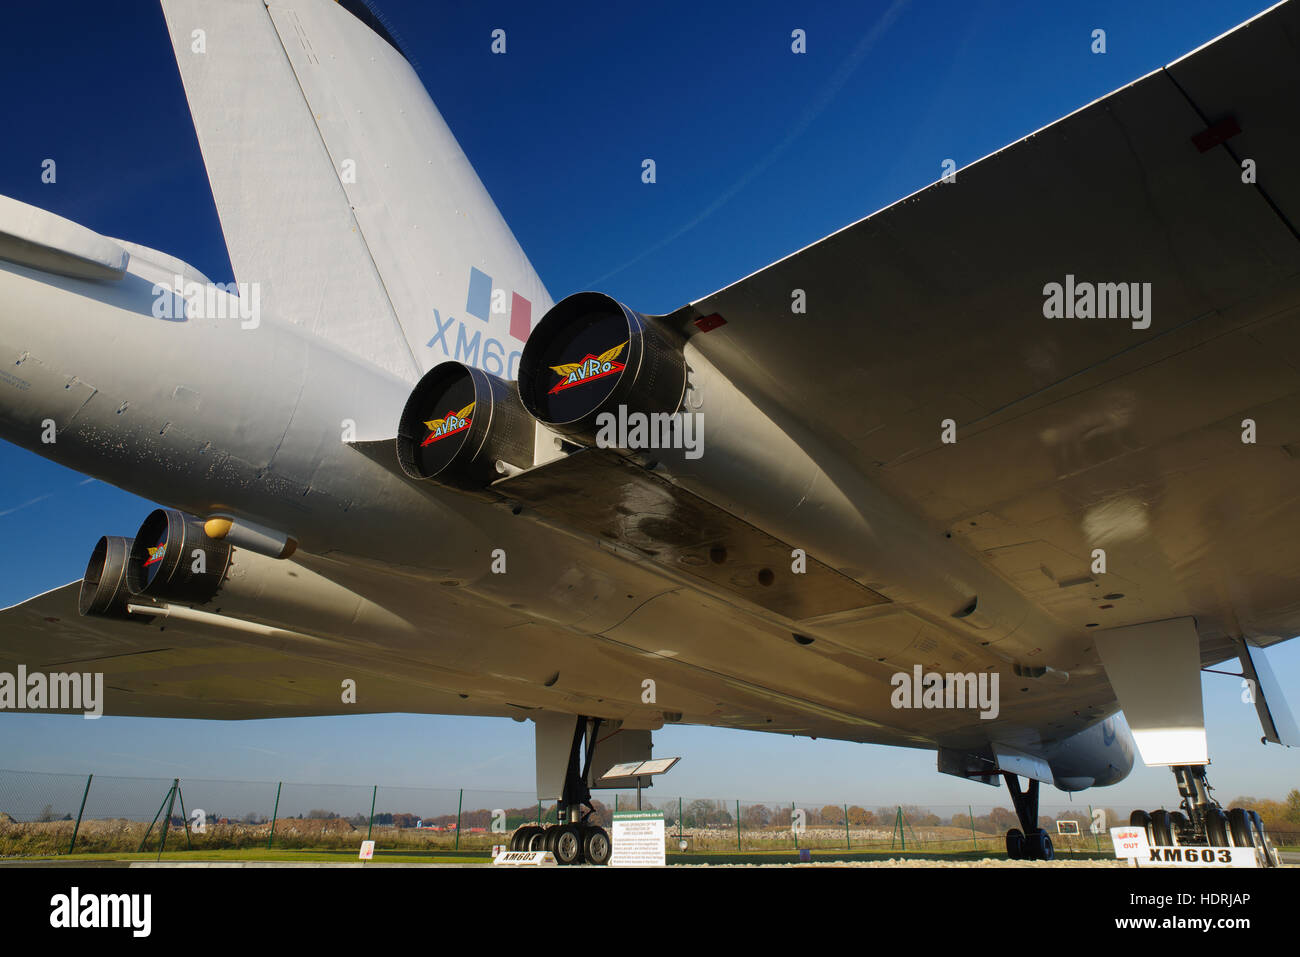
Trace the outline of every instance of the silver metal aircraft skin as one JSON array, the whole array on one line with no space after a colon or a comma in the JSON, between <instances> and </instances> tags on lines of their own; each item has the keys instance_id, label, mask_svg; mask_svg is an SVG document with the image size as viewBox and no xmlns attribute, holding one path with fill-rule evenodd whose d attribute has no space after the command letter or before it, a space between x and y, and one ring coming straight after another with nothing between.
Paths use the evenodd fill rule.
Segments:
<instances>
[{"instance_id":1,"label":"silver metal aircraft skin","mask_svg":"<svg viewBox=\"0 0 1300 957\"><path fill-rule=\"evenodd\" d=\"M706 424L699 458L671 449L604 459L535 424L532 460L481 496L406 476L390 448L416 379L445 360L514 380L529 333L554 304L403 55L381 31L327 0L162 2L237 280L236 297L172 257L0 198L0 436L22 447L201 520L219 515L298 543L289 559L238 547L217 598L204 604L173 602L148 624L78 615L78 582L35 597L0 615L0 668L103 670L109 714L231 719L389 711L509 716L585 715L643 731L672 721L933 749L943 771L984 779L1005 770L1074 790L1122 780L1135 758L1122 704L1149 764L1205 763L1198 668L1300 633L1300 185L1286 161L1298 153L1300 3L1281 4L1198 51L786 259L651 324L678 337L688 373L683 404ZM1046 286L1149 282L1149 317L1049 318ZM897 707L897 675L997 675L998 708ZM686 516L717 524L732 550L700 538ZM792 289L806 289L813 317L790 314ZM1242 158L1257 163L1259 183L1242 181ZM356 703L340 700L345 678L357 680Z\"/></svg>"}]
</instances>

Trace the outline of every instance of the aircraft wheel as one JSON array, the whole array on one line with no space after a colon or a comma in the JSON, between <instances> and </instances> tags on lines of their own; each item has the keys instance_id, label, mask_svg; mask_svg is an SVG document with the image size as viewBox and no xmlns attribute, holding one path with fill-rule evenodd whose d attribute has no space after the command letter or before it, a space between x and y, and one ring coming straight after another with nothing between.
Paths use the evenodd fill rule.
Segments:
<instances>
[{"instance_id":1,"label":"aircraft wheel","mask_svg":"<svg viewBox=\"0 0 1300 957\"><path fill-rule=\"evenodd\" d=\"M602 827L596 826L586 828L586 833L583 839L583 854L586 862L595 865L606 865L613 851L608 833Z\"/></svg>"},{"instance_id":2,"label":"aircraft wheel","mask_svg":"<svg viewBox=\"0 0 1300 957\"><path fill-rule=\"evenodd\" d=\"M1205 813L1205 824L1209 846L1220 847L1227 847L1231 845L1227 815L1219 807L1208 807Z\"/></svg>"},{"instance_id":3,"label":"aircraft wheel","mask_svg":"<svg viewBox=\"0 0 1300 957\"><path fill-rule=\"evenodd\" d=\"M1262 818L1257 811L1248 811L1248 816L1254 827L1253 833L1257 836L1256 845L1263 853L1265 867L1280 867L1280 860L1264 830Z\"/></svg>"},{"instance_id":4,"label":"aircraft wheel","mask_svg":"<svg viewBox=\"0 0 1300 957\"><path fill-rule=\"evenodd\" d=\"M1032 843L1032 859L1048 861L1054 859L1054 849L1049 833L1041 828L1035 832Z\"/></svg>"},{"instance_id":5,"label":"aircraft wheel","mask_svg":"<svg viewBox=\"0 0 1300 957\"><path fill-rule=\"evenodd\" d=\"M581 862L584 841L582 830L578 825L570 824L554 828L554 835L551 849L555 855L558 865L573 865Z\"/></svg>"},{"instance_id":6,"label":"aircraft wheel","mask_svg":"<svg viewBox=\"0 0 1300 957\"><path fill-rule=\"evenodd\" d=\"M1150 822L1150 816L1145 810L1135 810L1131 812L1129 823L1130 827L1142 827L1146 832L1149 844L1154 844L1151 831Z\"/></svg>"},{"instance_id":7,"label":"aircraft wheel","mask_svg":"<svg viewBox=\"0 0 1300 957\"><path fill-rule=\"evenodd\" d=\"M1158 846L1174 846L1174 840L1170 812L1161 809L1151 812L1149 829L1151 838L1151 843Z\"/></svg>"},{"instance_id":8,"label":"aircraft wheel","mask_svg":"<svg viewBox=\"0 0 1300 957\"><path fill-rule=\"evenodd\" d=\"M533 851L540 851L547 850L546 846L547 834L550 829L538 827L532 835L528 846L528 850Z\"/></svg>"},{"instance_id":9,"label":"aircraft wheel","mask_svg":"<svg viewBox=\"0 0 1300 957\"><path fill-rule=\"evenodd\" d=\"M1183 845L1183 840L1182 835L1186 834L1190 829L1190 823L1186 815L1179 811L1175 811L1170 813L1170 825L1172 838L1175 845Z\"/></svg>"},{"instance_id":10,"label":"aircraft wheel","mask_svg":"<svg viewBox=\"0 0 1300 957\"><path fill-rule=\"evenodd\" d=\"M530 849L530 842L535 832L540 832L540 828L533 826L528 825L518 828L513 834L509 843L509 850L514 851L525 851Z\"/></svg>"},{"instance_id":11,"label":"aircraft wheel","mask_svg":"<svg viewBox=\"0 0 1300 957\"><path fill-rule=\"evenodd\" d=\"M1281 867L1280 858L1271 840L1266 837L1263 843L1263 847L1266 866L1273 867Z\"/></svg>"},{"instance_id":12,"label":"aircraft wheel","mask_svg":"<svg viewBox=\"0 0 1300 957\"><path fill-rule=\"evenodd\" d=\"M1247 810L1240 808L1233 808L1228 811L1227 817L1233 846L1244 847L1254 847L1255 843L1251 828L1251 822Z\"/></svg>"},{"instance_id":13,"label":"aircraft wheel","mask_svg":"<svg viewBox=\"0 0 1300 957\"><path fill-rule=\"evenodd\" d=\"M1017 828L1013 828L1006 833L1006 847L1008 858L1014 860L1018 860L1023 858L1025 846L1025 841L1024 834Z\"/></svg>"},{"instance_id":14,"label":"aircraft wheel","mask_svg":"<svg viewBox=\"0 0 1300 957\"><path fill-rule=\"evenodd\" d=\"M539 849L554 853L555 849L555 843L560 829L560 825L549 825L546 830L541 847Z\"/></svg>"}]
</instances>

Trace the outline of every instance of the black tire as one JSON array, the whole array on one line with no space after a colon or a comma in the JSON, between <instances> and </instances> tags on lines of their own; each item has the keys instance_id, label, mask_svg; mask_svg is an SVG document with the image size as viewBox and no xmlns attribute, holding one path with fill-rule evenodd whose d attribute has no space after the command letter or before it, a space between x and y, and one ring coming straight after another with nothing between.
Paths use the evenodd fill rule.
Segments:
<instances>
[{"instance_id":1,"label":"black tire","mask_svg":"<svg viewBox=\"0 0 1300 957\"><path fill-rule=\"evenodd\" d=\"M1036 840L1034 846L1034 859L1040 860L1049 861L1054 859L1054 848L1049 834L1044 829L1038 829L1035 834Z\"/></svg>"},{"instance_id":2,"label":"black tire","mask_svg":"<svg viewBox=\"0 0 1300 957\"><path fill-rule=\"evenodd\" d=\"M1263 825L1262 818L1258 812L1253 810L1248 810L1246 813L1252 829L1251 833L1256 847L1261 847L1265 839L1265 835Z\"/></svg>"},{"instance_id":3,"label":"black tire","mask_svg":"<svg viewBox=\"0 0 1300 957\"><path fill-rule=\"evenodd\" d=\"M1146 832L1149 844L1155 844L1152 836L1150 816L1145 810L1133 810L1130 815L1130 819L1129 823L1130 827L1142 827Z\"/></svg>"},{"instance_id":4,"label":"black tire","mask_svg":"<svg viewBox=\"0 0 1300 957\"><path fill-rule=\"evenodd\" d=\"M555 856L557 863L561 865L572 865L581 863L584 843L582 829L578 825L571 824L554 828L554 836L551 842L551 849Z\"/></svg>"},{"instance_id":5,"label":"black tire","mask_svg":"<svg viewBox=\"0 0 1300 957\"><path fill-rule=\"evenodd\" d=\"M608 864L612 851L612 847L608 833L600 826L588 826L583 841L583 856L587 864L602 866Z\"/></svg>"},{"instance_id":6,"label":"black tire","mask_svg":"<svg viewBox=\"0 0 1300 957\"><path fill-rule=\"evenodd\" d=\"M1190 829L1190 823L1186 815L1179 811L1175 811L1170 813L1170 821L1171 833L1174 845L1183 845L1183 840L1182 835L1186 834Z\"/></svg>"},{"instance_id":7,"label":"black tire","mask_svg":"<svg viewBox=\"0 0 1300 957\"><path fill-rule=\"evenodd\" d=\"M1006 833L1006 847L1008 859L1017 860L1023 859L1025 847L1025 838L1023 833L1017 828L1013 828Z\"/></svg>"},{"instance_id":8,"label":"black tire","mask_svg":"<svg viewBox=\"0 0 1300 957\"><path fill-rule=\"evenodd\" d=\"M536 833L533 834L528 848L531 851L543 851L549 849L546 847L547 837L552 828L547 826L546 828L538 828Z\"/></svg>"},{"instance_id":9,"label":"black tire","mask_svg":"<svg viewBox=\"0 0 1300 957\"><path fill-rule=\"evenodd\" d=\"M1256 847L1252 828L1252 823L1246 810L1241 808L1233 808L1228 811L1228 822L1233 846L1242 847Z\"/></svg>"},{"instance_id":10,"label":"black tire","mask_svg":"<svg viewBox=\"0 0 1300 957\"><path fill-rule=\"evenodd\" d=\"M1271 840L1266 837L1264 843L1263 848L1265 856L1265 864L1269 867L1281 867L1280 858Z\"/></svg>"},{"instance_id":11,"label":"black tire","mask_svg":"<svg viewBox=\"0 0 1300 957\"><path fill-rule=\"evenodd\" d=\"M1280 867L1280 860L1264 830L1262 818L1258 812L1251 810L1246 813L1254 828L1253 833L1256 842L1256 846L1262 853L1265 867Z\"/></svg>"},{"instance_id":12,"label":"black tire","mask_svg":"<svg viewBox=\"0 0 1300 957\"><path fill-rule=\"evenodd\" d=\"M531 825L524 825L517 829L512 836L509 843L509 851L525 851L529 850L529 843L535 832L539 832L541 828Z\"/></svg>"},{"instance_id":13,"label":"black tire","mask_svg":"<svg viewBox=\"0 0 1300 957\"><path fill-rule=\"evenodd\" d=\"M1207 838L1209 845L1215 847L1230 847L1231 843L1227 816L1219 807L1208 807L1205 813L1205 823Z\"/></svg>"},{"instance_id":14,"label":"black tire","mask_svg":"<svg viewBox=\"0 0 1300 957\"><path fill-rule=\"evenodd\" d=\"M1174 836L1172 830L1171 812L1162 809L1151 812L1149 830L1152 844L1158 846L1174 846Z\"/></svg>"}]
</instances>

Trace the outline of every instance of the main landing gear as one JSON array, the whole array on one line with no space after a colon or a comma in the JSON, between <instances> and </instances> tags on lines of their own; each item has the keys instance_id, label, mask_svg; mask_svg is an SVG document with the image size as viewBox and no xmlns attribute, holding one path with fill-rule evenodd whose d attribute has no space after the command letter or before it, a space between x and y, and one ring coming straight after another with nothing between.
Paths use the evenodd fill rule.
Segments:
<instances>
[{"instance_id":1,"label":"main landing gear","mask_svg":"<svg viewBox=\"0 0 1300 957\"><path fill-rule=\"evenodd\" d=\"M1146 828L1149 843L1154 846L1253 847L1258 851L1266 867L1279 867L1279 856L1264 831L1261 817L1257 812L1241 808L1232 808L1225 813L1220 804L1208 794L1213 789L1208 783L1205 765L1172 765L1181 799L1181 811L1156 810L1151 812L1136 809L1130 816L1130 826Z\"/></svg>"},{"instance_id":2,"label":"main landing gear","mask_svg":"<svg viewBox=\"0 0 1300 957\"><path fill-rule=\"evenodd\" d=\"M1029 779L1027 792L1021 792L1018 775L1002 772L1022 828L1009 829L1006 836L1007 858L1014 860L1054 860L1054 849L1049 834L1038 826L1039 780Z\"/></svg>"},{"instance_id":3,"label":"main landing gear","mask_svg":"<svg viewBox=\"0 0 1300 957\"><path fill-rule=\"evenodd\" d=\"M596 824L587 822L594 810L589 789L586 784L601 720L578 717L570 750L562 794L557 806L559 823L545 826L527 825L518 828L511 837L509 847L510 851L551 851L560 865L581 864L605 865L610 858L612 847L608 831ZM591 723L590 742L583 753L583 744L586 728Z\"/></svg>"}]
</instances>

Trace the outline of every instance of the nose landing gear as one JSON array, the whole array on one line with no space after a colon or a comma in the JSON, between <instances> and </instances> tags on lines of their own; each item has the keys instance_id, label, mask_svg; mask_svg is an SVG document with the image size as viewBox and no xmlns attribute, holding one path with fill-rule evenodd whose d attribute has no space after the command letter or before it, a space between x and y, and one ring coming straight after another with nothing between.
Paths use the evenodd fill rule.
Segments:
<instances>
[{"instance_id":1,"label":"nose landing gear","mask_svg":"<svg viewBox=\"0 0 1300 957\"><path fill-rule=\"evenodd\" d=\"M1054 860L1054 849L1049 834L1038 826L1039 780L1029 778L1028 791L1021 792L1018 775L1002 772L1022 828L1008 830L1006 837L1007 856L1013 860Z\"/></svg>"}]
</instances>

